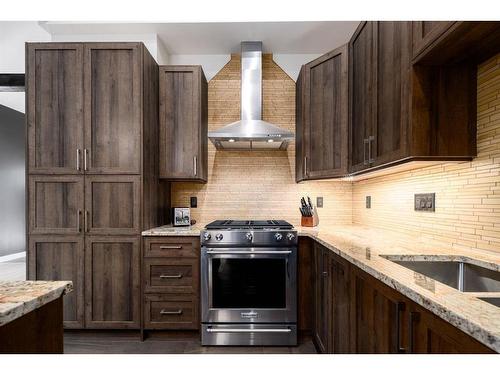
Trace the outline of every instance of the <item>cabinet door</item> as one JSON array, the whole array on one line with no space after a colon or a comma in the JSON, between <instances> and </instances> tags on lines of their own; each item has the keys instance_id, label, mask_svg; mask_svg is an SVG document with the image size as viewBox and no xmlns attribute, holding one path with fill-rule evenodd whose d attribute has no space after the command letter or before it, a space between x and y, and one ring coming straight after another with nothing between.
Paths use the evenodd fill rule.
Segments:
<instances>
[{"instance_id":1,"label":"cabinet door","mask_svg":"<svg viewBox=\"0 0 500 375\"><path fill-rule=\"evenodd\" d=\"M84 284L83 286L84 253L83 236L30 236L28 246L28 279L33 280L69 280L73 282L73 291L64 296L64 328L84 328Z\"/></svg>"},{"instance_id":2,"label":"cabinet door","mask_svg":"<svg viewBox=\"0 0 500 375\"><path fill-rule=\"evenodd\" d=\"M369 167L368 156L370 144L370 138L375 120L375 113L373 105L374 92L373 57L373 22L364 22L360 26L352 38L349 44L349 63L350 85L350 121L349 126L350 152L350 172L360 171Z\"/></svg>"},{"instance_id":3,"label":"cabinet door","mask_svg":"<svg viewBox=\"0 0 500 375\"><path fill-rule=\"evenodd\" d=\"M438 38L456 22L454 21L413 21L412 24L412 30L413 58L417 57L422 51Z\"/></svg>"},{"instance_id":4,"label":"cabinet door","mask_svg":"<svg viewBox=\"0 0 500 375\"><path fill-rule=\"evenodd\" d=\"M140 324L140 258L139 237L132 237L87 236L85 247L85 315L87 328L139 328Z\"/></svg>"},{"instance_id":5,"label":"cabinet door","mask_svg":"<svg viewBox=\"0 0 500 375\"><path fill-rule=\"evenodd\" d=\"M329 278L330 276L329 261L327 253L321 245L315 244L314 254L315 260L314 264L315 276L315 283L314 287L315 299L314 337L317 346L321 353L325 353L330 352L331 346L330 342L331 330L331 294Z\"/></svg>"},{"instance_id":6,"label":"cabinet door","mask_svg":"<svg viewBox=\"0 0 500 375\"><path fill-rule=\"evenodd\" d=\"M347 135L348 105L347 46L343 46L306 65L305 74L306 93L305 98L304 136L305 162L305 176L309 179L336 177L344 175L347 170Z\"/></svg>"},{"instance_id":7,"label":"cabinet door","mask_svg":"<svg viewBox=\"0 0 500 375\"><path fill-rule=\"evenodd\" d=\"M202 85L201 68L190 66L161 66L160 72L160 177L172 180L197 180L202 179L200 167L202 158L201 151L201 142L206 142L206 139L201 139L202 124L201 107L202 103L201 96Z\"/></svg>"},{"instance_id":8,"label":"cabinet door","mask_svg":"<svg viewBox=\"0 0 500 375\"><path fill-rule=\"evenodd\" d=\"M135 234L139 234L140 230L140 182L141 180L139 176L86 176L85 181L85 231L91 234L114 235Z\"/></svg>"},{"instance_id":9,"label":"cabinet door","mask_svg":"<svg viewBox=\"0 0 500 375\"><path fill-rule=\"evenodd\" d=\"M363 272L354 271L352 274L354 285L354 303L355 307L353 316L354 340L354 349L355 353L405 353L404 342L406 336L404 320L405 303L398 296L397 292L393 292L381 286L379 282Z\"/></svg>"},{"instance_id":10,"label":"cabinet door","mask_svg":"<svg viewBox=\"0 0 500 375\"><path fill-rule=\"evenodd\" d=\"M141 45L137 43L98 43L94 44L85 44L84 54L85 120L85 166L88 173L123 173L138 174L141 170L141 130L142 126L141 115L142 86L141 69Z\"/></svg>"},{"instance_id":11,"label":"cabinet door","mask_svg":"<svg viewBox=\"0 0 500 375\"><path fill-rule=\"evenodd\" d=\"M83 176L30 176L29 181L29 232L32 234L79 234L82 230L82 218L84 206L84 191Z\"/></svg>"},{"instance_id":12,"label":"cabinet door","mask_svg":"<svg viewBox=\"0 0 500 375\"><path fill-rule=\"evenodd\" d=\"M345 354L350 353L350 317L351 311L350 307L351 303L350 289L350 268L348 262L335 255L330 252L329 257L330 281L331 285L329 288L331 292L329 295L331 299L331 321L330 344L332 353Z\"/></svg>"},{"instance_id":13,"label":"cabinet door","mask_svg":"<svg viewBox=\"0 0 500 375\"><path fill-rule=\"evenodd\" d=\"M368 147L368 157L370 166L380 165L400 159L405 156L406 148L406 132L409 120L409 77L410 47L409 22L374 22L375 47L374 72L376 83L376 91L374 107L376 111L376 120L373 124Z\"/></svg>"},{"instance_id":14,"label":"cabinet door","mask_svg":"<svg viewBox=\"0 0 500 375\"><path fill-rule=\"evenodd\" d=\"M296 147L295 158L295 179L297 183L303 181L305 178L304 169L306 161L304 160L305 156L304 147L304 120L305 112L304 108L305 84L305 65L303 65L299 73L296 83L295 119L296 124L295 139Z\"/></svg>"},{"instance_id":15,"label":"cabinet door","mask_svg":"<svg viewBox=\"0 0 500 375\"><path fill-rule=\"evenodd\" d=\"M430 312L413 303L410 308L408 323L409 349L410 353L429 354L473 354L491 353L495 352L474 339Z\"/></svg>"},{"instance_id":16,"label":"cabinet door","mask_svg":"<svg viewBox=\"0 0 500 375\"><path fill-rule=\"evenodd\" d=\"M60 43L35 43L26 45L26 80L27 98L26 105L28 148L28 172L42 174L82 174L81 153L83 149L83 89L82 44Z\"/></svg>"}]
</instances>

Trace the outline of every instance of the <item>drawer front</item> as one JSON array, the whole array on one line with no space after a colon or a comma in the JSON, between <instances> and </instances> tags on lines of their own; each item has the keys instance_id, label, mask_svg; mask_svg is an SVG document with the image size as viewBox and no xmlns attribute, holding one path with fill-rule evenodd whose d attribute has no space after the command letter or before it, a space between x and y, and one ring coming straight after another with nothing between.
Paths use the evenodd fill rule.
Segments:
<instances>
[{"instance_id":1,"label":"drawer front","mask_svg":"<svg viewBox=\"0 0 500 375\"><path fill-rule=\"evenodd\" d=\"M145 310L144 315L145 329L199 329L199 311L198 306L199 302L197 296L187 295L182 295L171 294L167 295L145 295Z\"/></svg>"},{"instance_id":2,"label":"drawer front","mask_svg":"<svg viewBox=\"0 0 500 375\"><path fill-rule=\"evenodd\" d=\"M145 292L168 293L180 293L199 294L198 290L199 278L199 265L197 259L146 259L144 263L145 271Z\"/></svg>"},{"instance_id":3,"label":"drawer front","mask_svg":"<svg viewBox=\"0 0 500 375\"><path fill-rule=\"evenodd\" d=\"M146 238L144 242L144 257L181 258L199 258L200 252L200 242L198 237L161 237L159 238Z\"/></svg>"}]
</instances>

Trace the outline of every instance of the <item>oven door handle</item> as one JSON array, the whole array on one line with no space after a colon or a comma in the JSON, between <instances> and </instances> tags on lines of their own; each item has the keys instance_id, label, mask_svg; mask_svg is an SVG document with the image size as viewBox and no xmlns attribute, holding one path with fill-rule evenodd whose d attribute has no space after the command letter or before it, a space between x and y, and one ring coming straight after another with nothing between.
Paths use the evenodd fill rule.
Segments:
<instances>
[{"instance_id":1,"label":"oven door handle","mask_svg":"<svg viewBox=\"0 0 500 375\"><path fill-rule=\"evenodd\" d=\"M250 333L254 332L259 333L263 333L267 332L272 333L290 333L292 329L288 328L251 328L247 329L243 328L208 328L205 330L209 333Z\"/></svg>"},{"instance_id":2,"label":"oven door handle","mask_svg":"<svg viewBox=\"0 0 500 375\"><path fill-rule=\"evenodd\" d=\"M212 250L208 250L207 249L206 254L221 254L232 255L234 254L239 255L260 254L273 254L277 255L290 254L293 252L291 250L285 251L273 251L267 250L245 251L236 251Z\"/></svg>"}]
</instances>

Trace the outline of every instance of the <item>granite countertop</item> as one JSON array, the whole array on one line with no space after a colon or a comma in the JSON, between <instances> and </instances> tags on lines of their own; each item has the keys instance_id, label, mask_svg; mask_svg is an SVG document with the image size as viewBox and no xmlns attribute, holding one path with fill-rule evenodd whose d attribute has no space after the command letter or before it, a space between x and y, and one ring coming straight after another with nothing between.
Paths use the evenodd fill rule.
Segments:
<instances>
[{"instance_id":1,"label":"granite countertop","mask_svg":"<svg viewBox=\"0 0 500 375\"><path fill-rule=\"evenodd\" d=\"M0 326L4 325L33 311L69 292L73 291L73 285L71 281L0 281Z\"/></svg>"},{"instance_id":2,"label":"granite countertop","mask_svg":"<svg viewBox=\"0 0 500 375\"><path fill-rule=\"evenodd\" d=\"M500 353L500 308L479 299L479 296L496 296L500 297L500 293L464 293L399 265L389 260L438 260L463 261L500 271L500 254L476 250L462 250L433 241L391 231L359 225L325 226L312 227L295 227L299 235L309 237L317 241L338 255L437 315L454 326L496 351ZM143 232L144 236L199 236L203 225L196 225L187 229L174 228L170 226L159 227Z\"/></svg>"}]
</instances>

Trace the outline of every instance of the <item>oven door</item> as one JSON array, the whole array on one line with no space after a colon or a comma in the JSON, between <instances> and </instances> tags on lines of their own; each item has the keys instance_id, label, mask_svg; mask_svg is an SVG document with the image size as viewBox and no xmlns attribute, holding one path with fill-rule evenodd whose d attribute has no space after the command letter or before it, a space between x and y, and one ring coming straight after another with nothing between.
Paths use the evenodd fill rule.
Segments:
<instances>
[{"instance_id":1,"label":"oven door","mask_svg":"<svg viewBox=\"0 0 500 375\"><path fill-rule=\"evenodd\" d=\"M203 247L201 259L202 287L202 323L296 323L296 248L209 248Z\"/></svg>"}]
</instances>

